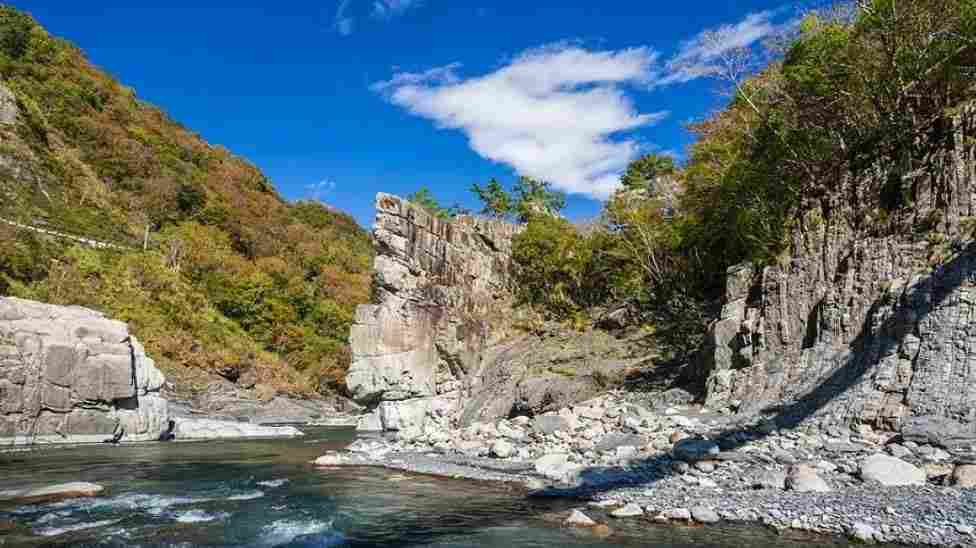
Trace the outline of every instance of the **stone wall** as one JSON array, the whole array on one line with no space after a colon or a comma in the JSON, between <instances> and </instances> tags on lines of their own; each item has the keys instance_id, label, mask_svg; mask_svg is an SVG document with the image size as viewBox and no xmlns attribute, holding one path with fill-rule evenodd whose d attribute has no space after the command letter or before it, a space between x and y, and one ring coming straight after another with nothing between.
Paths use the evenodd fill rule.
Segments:
<instances>
[{"instance_id":1,"label":"stone wall","mask_svg":"<svg viewBox=\"0 0 976 548\"><path fill-rule=\"evenodd\" d=\"M167 402L159 393L165 379L137 340L129 334L126 324L105 318L102 314L85 308L55 306L13 298L0 297L0 444L97 442L112 436L119 429L124 430L124 441L155 440L168 425Z\"/></svg>"},{"instance_id":2,"label":"stone wall","mask_svg":"<svg viewBox=\"0 0 976 548\"><path fill-rule=\"evenodd\" d=\"M519 229L511 224L465 216L448 221L436 218L423 209L395 196L379 193L376 200L374 283L374 303L358 307L351 333L352 363L346 379L349 391L358 402L378 408L368 429L393 428L400 408L407 410L417 408L417 402L402 405L389 403L420 399L423 408L444 405L429 399L436 397L457 402L469 387L467 383L482 365L484 349L507 336L511 324L513 304L509 278L511 241Z\"/></svg>"},{"instance_id":3,"label":"stone wall","mask_svg":"<svg viewBox=\"0 0 976 548\"><path fill-rule=\"evenodd\" d=\"M921 167L903 176L914 203L886 220L847 208L850 193L839 197L829 206L830 216L809 216L804 230L794 233L790 256L762 269L747 264L729 270L722 317L711 328L701 369L709 407L734 406L743 411L765 411L790 425L802 421L864 423L898 430L908 416L937 416L958 424L976 421L976 245L972 240L976 183L976 161L971 140L976 133L975 109L968 107L945 130L946 138L930 147L923 162L911 157L907 165ZM892 166L885 166L880 175L891 177Z\"/></svg>"}]
</instances>

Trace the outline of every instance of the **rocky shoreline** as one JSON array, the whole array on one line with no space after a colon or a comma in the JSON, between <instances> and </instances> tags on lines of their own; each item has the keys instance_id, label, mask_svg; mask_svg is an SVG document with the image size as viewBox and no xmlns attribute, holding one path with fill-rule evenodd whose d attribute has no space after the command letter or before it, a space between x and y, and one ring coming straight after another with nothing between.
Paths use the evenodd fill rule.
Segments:
<instances>
[{"instance_id":1,"label":"rocky shoreline","mask_svg":"<svg viewBox=\"0 0 976 548\"><path fill-rule=\"evenodd\" d=\"M947 427L933 418L918 419L900 434L877 432L863 425L853 429L806 425L780 429L774 421L760 418L745 420L728 409L710 410L692 404L679 391L649 400L641 394L614 393L535 418L517 417L451 430L449 417L430 414L419 428L401 416L402 429L395 433L364 437L343 452L322 455L316 466L374 466L439 476L521 484L530 496L562 496L588 502L566 517L570 526L595 526L622 519L704 524L725 522L761 524L779 530L845 536L861 542L940 546L976 546L976 471L966 439L956 432L952 442L944 441Z\"/></svg>"}]
</instances>

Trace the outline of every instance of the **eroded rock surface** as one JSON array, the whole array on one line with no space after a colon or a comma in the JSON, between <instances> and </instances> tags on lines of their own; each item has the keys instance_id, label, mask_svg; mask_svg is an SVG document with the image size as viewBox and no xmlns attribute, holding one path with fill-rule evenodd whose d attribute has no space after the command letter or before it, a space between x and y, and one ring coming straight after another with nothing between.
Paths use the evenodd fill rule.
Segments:
<instances>
[{"instance_id":1,"label":"eroded rock surface","mask_svg":"<svg viewBox=\"0 0 976 548\"><path fill-rule=\"evenodd\" d=\"M890 180L900 181L911 194L912 207L891 212L886 221L864 219L878 209L853 210L846 196L824 206L830 215L810 215L803 230L794 232L789 256L761 269L746 264L728 271L725 303L720 320L711 329L702 370L709 408L733 407L744 413L765 412L774 415L780 427L804 422L869 425L898 431L911 417L931 417L913 425L910 436L919 441L948 440L953 445L971 445L976 436L972 423L976 420L976 283L976 246L971 239L976 173L972 136L976 134L976 108L965 108L945 134L945 142L932 146L925 158L907 158L921 167L910 177L897 171L902 162L884 160L877 170Z\"/></svg>"},{"instance_id":2,"label":"eroded rock surface","mask_svg":"<svg viewBox=\"0 0 976 548\"><path fill-rule=\"evenodd\" d=\"M469 379L481 368L484 349L504 337L511 322L512 297L509 282L511 240L518 228L510 224L468 217L447 221L429 215L425 210L395 196L380 193L377 197L374 236L377 253L374 265L374 304L359 306L350 336L353 358L346 380L349 391L358 402L376 407L382 401L382 414L365 426L401 430L400 417L412 416L416 408L443 405L457 405ZM423 398L420 403L391 403ZM429 402L433 397L441 397L440 402Z\"/></svg>"},{"instance_id":3,"label":"eroded rock surface","mask_svg":"<svg viewBox=\"0 0 976 548\"><path fill-rule=\"evenodd\" d=\"M377 253L374 265L375 304L359 306L350 336L353 359L346 381L350 391L357 401L368 403L384 400L392 401L455 392L461 389L463 380L479 367L483 350L504 335L512 302L509 286L510 247L517 228L511 224L467 217L446 221L429 215L425 210L395 196L380 193L377 197L374 236Z\"/></svg>"},{"instance_id":4,"label":"eroded rock surface","mask_svg":"<svg viewBox=\"0 0 976 548\"><path fill-rule=\"evenodd\" d=\"M168 425L167 401L159 394L165 379L138 341L130 335L125 323L109 319L100 313L85 308L55 306L14 298L0 297L0 445L12 443L69 443L101 441L121 430L125 441L157 439Z\"/></svg>"}]
</instances>

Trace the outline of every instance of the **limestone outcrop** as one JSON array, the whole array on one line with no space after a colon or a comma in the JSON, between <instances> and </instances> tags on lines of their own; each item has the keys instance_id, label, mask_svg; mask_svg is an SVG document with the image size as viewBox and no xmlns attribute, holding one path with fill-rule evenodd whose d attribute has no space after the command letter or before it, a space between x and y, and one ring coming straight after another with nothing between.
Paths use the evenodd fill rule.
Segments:
<instances>
[{"instance_id":1,"label":"limestone outcrop","mask_svg":"<svg viewBox=\"0 0 976 548\"><path fill-rule=\"evenodd\" d=\"M790 254L763 268L743 264L728 271L725 305L719 320L711 327L700 370L709 408L732 406L742 412L766 411L784 425L802 422L865 424L898 430L911 419L913 437L941 436L948 431L955 440L976 440L976 245L971 238L976 212L976 158L972 141L976 131L976 107L964 108L937 143L879 167L876 175L894 183L911 206L893 210L888 218L867 216L872 213L850 207L851 194L836 197L820 212L806 220L804 230L794 232Z\"/></svg>"},{"instance_id":2,"label":"limestone outcrop","mask_svg":"<svg viewBox=\"0 0 976 548\"><path fill-rule=\"evenodd\" d=\"M468 382L482 366L484 349L507 336L511 324L513 299L510 289L510 247L518 228L508 223L470 217L443 220L398 197L382 193L377 196L374 237L377 253L374 264L374 303L358 307L351 333L352 364L345 381L355 401L375 407L382 402L420 401L409 405L408 416L435 397L459 402ZM398 414L385 404L383 414L373 418L372 427L378 426L385 415L392 423Z\"/></svg>"},{"instance_id":3,"label":"limestone outcrop","mask_svg":"<svg viewBox=\"0 0 976 548\"><path fill-rule=\"evenodd\" d=\"M124 441L156 440L168 425L167 401L159 394L165 379L138 341L130 335L125 323L105 318L101 313L80 307L62 307L0 296L0 444L59 443L98 442L124 431Z\"/></svg>"}]
</instances>

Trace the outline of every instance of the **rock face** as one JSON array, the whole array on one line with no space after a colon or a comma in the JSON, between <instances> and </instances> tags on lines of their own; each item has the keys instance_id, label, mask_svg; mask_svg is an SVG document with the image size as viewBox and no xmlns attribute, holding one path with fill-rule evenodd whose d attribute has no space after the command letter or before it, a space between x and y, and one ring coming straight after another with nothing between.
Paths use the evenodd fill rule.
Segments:
<instances>
[{"instance_id":1,"label":"rock face","mask_svg":"<svg viewBox=\"0 0 976 548\"><path fill-rule=\"evenodd\" d=\"M167 401L159 394L165 379L137 340L129 334L126 324L106 318L98 312L78 307L62 307L0 296L0 444L69 443L102 441L120 429L124 432L123 441L155 440L168 425Z\"/></svg>"},{"instance_id":2,"label":"rock face","mask_svg":"<svg viewBox=\"0 0 976 548\"><path fill-rule=\"evenodd\" d=\"M345 381L356 402L370 405L461 393L480 368L485 348L505 336L504 326L509 325L512 303L509 282L511 240L518 228L505 223L467 217L446 221L429 215L425 210L395 196L380 193L377 197L374 236L377 253L374 265L374 304L359 306L350 336L353 361ZM384 412L388 418L395 414L388 404Z\"/></svg>"},{"instance_id":3,"label":"rock face","mask_svg":"<svg viewBox=\"0 0 976 548\"><path fill-rule=\"evenodd\" d=\"M432 217L423 209L392 195L378 194L374 238L377 253L374 264L374 304L359 306L350 335L352 362L345 381L354 400L373 409L374 413L360 422L361 430L402 430L386 418L413 413L413 399L430 403L428 415L450 416L451 421L466 426L516 414L543 414L601 394L609 382L640 360L612 334L594 329L581 333L531 316L530 312L516 309L511 284L511 245L520 227L502 222L463 216L449 221ZM533 321L532 334L514 329L518 322ZM412 407L402 413L396 407Z\"/></svg>"},{"instance_id":4,"label":"rock face","mask_svg":"<svg viewBox=\"0 0 976 548\"><path fill-rule=\"evenodd\" d=\"M761 269L746 264L729 270L726 285L726 305L710 332L700 370L710 409L733 405L745 412L774 408L781 426L810 421L823 424L858 423L898 430L908 417L931 416L943 422L935 428L917 429L916 435L947 436L964 442L974 440L976 413L976 334L971 318L976 317L976 244L971 243L971 219L976 213L976 157L971 140L976 133L976 109L970 104L945 128L943 141L932 143L924 157L889 158L878 161L879 185L894 181L909 196L911 207L890 210L888 218L871 217L881 204L871 202L856 210L847 194L824 203L823 211L812 212L792 235L789 255ZM906 164L914 166L910 174L901 172Z\"/></svg>"},{"instance_id":5,"label":"rock face","mask_svg":"<svg viewBox=\"0 0 976 548\"><path fill-rule=\"evenodd\" d=\"M177 422L175 434L177 439L188 440L257 438L298 437L305 435L299 430L291 426L273 427L254 425L246 423L203 419L182 419Z\"/></svg>"},{"instance_id":6,"label":"rock face","mask_svg":"<svg viewBox=\"0 0 976 548\"><path fill-rule=\"evenodd\" d=\"M19 113L16 98L10 90L4 86L0 84L0 125L11 125L16 123Z\"/></svg>"}]
</instances>

